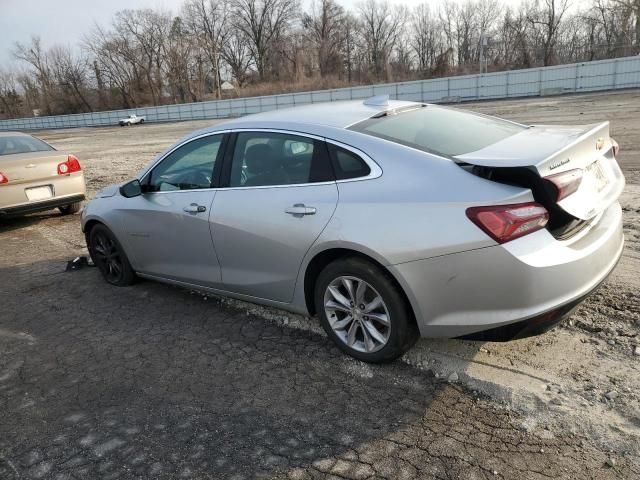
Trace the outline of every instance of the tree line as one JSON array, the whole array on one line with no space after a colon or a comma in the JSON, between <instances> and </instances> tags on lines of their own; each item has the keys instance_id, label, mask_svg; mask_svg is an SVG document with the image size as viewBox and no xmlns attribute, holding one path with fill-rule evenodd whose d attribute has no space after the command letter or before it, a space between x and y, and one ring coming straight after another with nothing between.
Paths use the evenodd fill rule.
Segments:
<instances>
[{"instance_id":1,"label":"tree line","mask_svg":"<svg viewBox=\"0 0 640 480\"><path fill-rule=\"evenodd\" d=\"M45 48L37 35L27 43L15 43L12 53L19 67L13 71L0 66L0 117L12 118L34 114L51 115L208 100L230 96L247 96L382 82L410 80L487 71L495 71L635 55L640 52L640 0L590 0L573 9L568 0L526 0L517 7L507 7L498 0L467 0L461 3L446 0L434 7L425 2L411 9L402 5L391 5L384 0L365 0L352 9L346 9L334 0L314 0L308 9L303 9L299 0L185 0L177 15L158 9L123 10L116 13L108 25L95 24L77 46Z\"/></svg>"}]
</instances>

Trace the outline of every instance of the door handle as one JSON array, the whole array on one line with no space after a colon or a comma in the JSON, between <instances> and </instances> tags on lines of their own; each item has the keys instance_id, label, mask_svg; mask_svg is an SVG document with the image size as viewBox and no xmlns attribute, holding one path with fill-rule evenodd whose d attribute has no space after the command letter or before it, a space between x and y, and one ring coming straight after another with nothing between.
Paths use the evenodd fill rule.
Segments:
<instances>
[{"instance_id":1,"label":"door handle","mask_svg":"<svg viewBox=\"0 0 640 480\"><path fill-rule=\"evenodd\" d=\"M183 210L184 211L188 213L201 213L206 211L206 207L195 203L193 203L188 206L184 207Z\"/></svg>"},{"instance_id":2,"label":"door handle","mask_svg":"<svg viewBox=\"0 0 640 480\"><path fill-rule=\"evenodd\" d=\"M317 211L315 207L308 207L303 204L296 204L291 207L285 208L285 213L290 214L296 216L313 215Z\"/></svg>"}]
</instances>

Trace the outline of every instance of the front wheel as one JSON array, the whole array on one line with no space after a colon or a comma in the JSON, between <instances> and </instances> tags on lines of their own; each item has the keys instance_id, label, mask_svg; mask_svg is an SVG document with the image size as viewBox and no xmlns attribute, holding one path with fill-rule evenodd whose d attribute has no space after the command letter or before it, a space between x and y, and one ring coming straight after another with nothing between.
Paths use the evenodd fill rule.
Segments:
<instances>
[{"instance_id":1,"label":"front wheel","mask_svg":"<svg viewBox=\"0 0 640 480\"><path fill-rule=\"evenodd\" d=\"M142 121L141 119L139 123L142 124L144 123L144 119L142 119Z\"/></svg>"},{"instance_id":2,"label":"front wheel","mask_svg":"<svg viewBox=\"0 0 640 480\"><path fill-rule=\"evenodd\" d=\"M373 263L363 259L355 257L335 261L326 266L317 279L315 293L315 306L324 329L341 350L353 357L366 362L378 363L392 360L402 355L414 344L418 337L418 332L411 310L402 293L389 274Z\"/></svg>"},{"instance_id":3,"label":"front wheel","mask_svg":"<svg viewBox=\"0 0 640 480\"><path fill-rule=\"evenodd\" d=\"M126 286L134 283L136 276L123 249L112 232L105 225L97 225L91 229L89 236L89 248L92 259L107 282L116 286Z\"/></svg>"}]
</instances>

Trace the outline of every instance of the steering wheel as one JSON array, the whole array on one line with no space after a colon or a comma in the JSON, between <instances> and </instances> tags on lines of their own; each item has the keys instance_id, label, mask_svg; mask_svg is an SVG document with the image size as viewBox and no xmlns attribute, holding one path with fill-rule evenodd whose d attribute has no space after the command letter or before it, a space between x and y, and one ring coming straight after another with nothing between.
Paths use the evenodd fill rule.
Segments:
<instances>
[{"instance_id":1,"label":"steering wheel","mask_svg":"<svg viewBox=\"0 0 640 480\"><path fill-rule=\"evenodd\" d=\"M199 171L192 171L187 173L182 177L180 179L179 183L183 185L191 185L197 188L208 188L211 184L211 176Z\"/></svg>"}]
</instances>

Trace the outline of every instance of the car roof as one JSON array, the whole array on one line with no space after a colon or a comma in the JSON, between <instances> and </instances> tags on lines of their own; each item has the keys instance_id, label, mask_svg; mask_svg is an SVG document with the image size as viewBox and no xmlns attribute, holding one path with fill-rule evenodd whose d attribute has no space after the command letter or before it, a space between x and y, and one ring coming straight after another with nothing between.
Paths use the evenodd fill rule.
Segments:
<instances>
[{"instance_id":1,"label":"car roof","mask_svg":"<svg viewBox=\"0 0 640 480\"><path fill-rule=\"evenodd\" d=\"M415 102L391 100L383 101L378 104L371 103L367 100L357 100L355 101L340 101L312 104L248 115L223 123L226 128L234 126L246 126L251 123L280 122L327 126L338 128L344 128L382 113L419 104Z\"/></svg>"},{"instance_id":2,"label":"car roof","mask_svg":"<svg viewBox=\"0 0 640 480\"><path fill-rule=\"evenodd\" d=\"M30 135L22 132L12 131L0 131L0 137L19 136L32 136Z\"/></svg>"}]
</instances>

